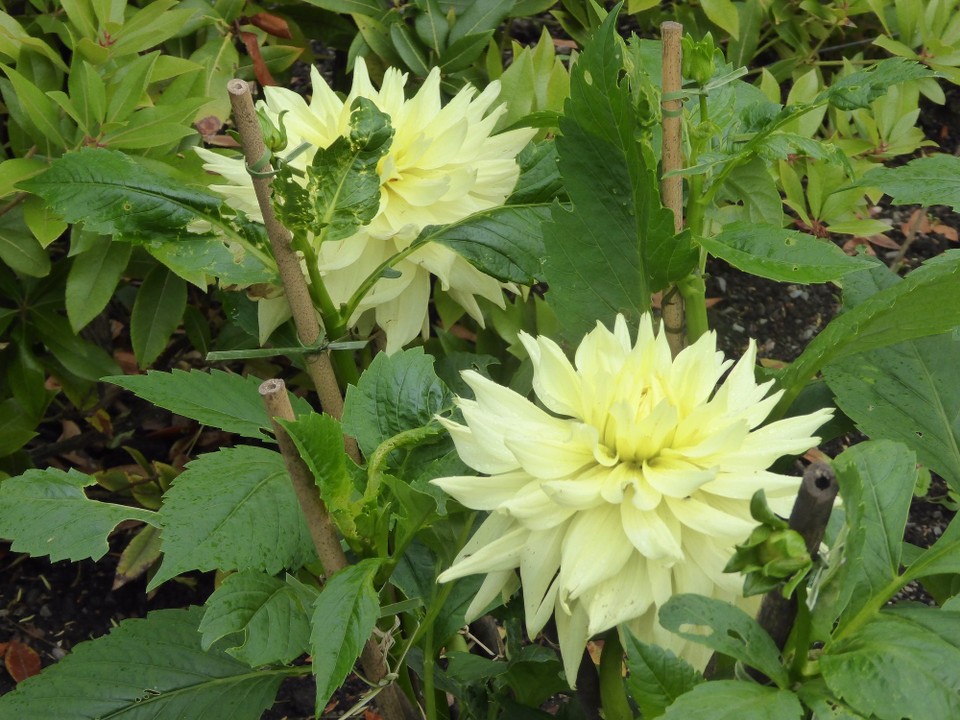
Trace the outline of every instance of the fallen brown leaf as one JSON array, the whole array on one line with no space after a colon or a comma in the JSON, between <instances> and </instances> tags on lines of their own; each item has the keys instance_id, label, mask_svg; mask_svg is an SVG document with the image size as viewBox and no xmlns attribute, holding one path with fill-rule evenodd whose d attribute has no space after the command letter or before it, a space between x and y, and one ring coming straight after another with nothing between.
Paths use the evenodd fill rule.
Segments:
<instances>
[{"instance_id":1,"label":"fallen brown leaf","mask_svg":"<svg viewBox=\"0 0 960 720\"><path fill-rule=\"evenodd\" d=\"M4 663L8 672L15 682L19 683L28 678L38 674L41 669L41 663L39 655L30 647L18 641L14 640L8 643L4 657Z\"/></svg>"}]
</instances>

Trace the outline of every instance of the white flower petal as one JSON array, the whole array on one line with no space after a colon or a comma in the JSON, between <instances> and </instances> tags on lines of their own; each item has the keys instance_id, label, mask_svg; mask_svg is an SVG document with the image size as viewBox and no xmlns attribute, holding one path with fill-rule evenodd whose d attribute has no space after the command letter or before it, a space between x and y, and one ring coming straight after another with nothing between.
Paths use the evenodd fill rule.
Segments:
<instances>
[{"instance_id":1,"label":"white flower petal","mask_svg":"<svg viewBox=\"0 0 960 720\"><path fill-rule=\"evenodd\" d=\"M632 548L624 539L619 509L616 505L606 504L578 514L571 520L563 542L560 576L560 599L565 602L569 599L575 599L587 589L621 571L631 554Z\"/></svg>"},{"instance_id":2,"label":"white flower petal","mask_svg":"<svg viewBox=\"0 0 960 720\"><path fill-rule=\"evenodd\" d=\"M659 507L650 511L639 510L632 502L625 502L620 505L621 523L623 530L632 545L644 556L650 559L672 563L682 561L684 556L681 544L681 531L680 524L672 514Z\"/></svg>"},{"instance_id":3,"label":"white flower petal","mask_svg":"<svg viewBox=\"0 0 960 720\"><path fill-rule=\"evenodd\" d=\"M525 528L518 526L472 553L459 559L438 577L438 582L444 582L469 575L515 569L519 566L521 554L530 532Z\"/></svg>"},{"instance_id":4,"label":"white flower petal","mask_svg":"<svg viewBox=\"0 0 960 720\"><path fill-rule=\"evenodd\" d=\"M525 615L528 633L532 638L544 627L553 610L557 594L558 584L555 580L559 568L564 528L558 528L533 532L523 550L520 561L520 575L523 591Z\"/></svg>"},{"instance_id":5,"label":"white flower petal","mask_svg":"<svg viewBox=\"0 0 960 720\"><path fill-rule=\"evenodd\" d=\"M490 604L500 595L504 601L518 589L519 582L513 569L488 573L477 593L466 609L464 620L469 623L483 615Z\"/></svg>"},{"instance_id":6,"label":"white flower petal","mask_svg":"<svg viewBox=\"0 0 960 720\"><path fill-rule=\"evenodd\" d=\"M463 505L478 510L491 511L510 501L529 484L539 482L524 472L496 474L488 477L468 476L452 476L431 480L431 484L437 485Z\"/></svg>"},{"instance_id":7,"label":"white flower petal","mask_svg":"<svg viewBox=\"0 0 960 720\"><path fill-rule=\"evenodd\" d=\"M558 603L555 613L556 625L565 675L571 688L575 688L577 674L586 644L590 637L588 630L589 618L584 608L578 603L574 603L568 612Z\"/></svg>"}]
</instances>

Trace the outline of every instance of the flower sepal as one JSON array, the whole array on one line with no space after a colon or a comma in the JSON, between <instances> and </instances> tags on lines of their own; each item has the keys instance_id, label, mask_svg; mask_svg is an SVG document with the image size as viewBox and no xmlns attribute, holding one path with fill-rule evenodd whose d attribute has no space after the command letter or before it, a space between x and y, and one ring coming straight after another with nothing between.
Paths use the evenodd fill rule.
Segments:
<instances>
[{"instance_id":1,"label":"flower sepal","mask_svg":"<svg viewBox=\"0 0 960 720\"><path fill-rule=\"evenodd\" d=\"M724 569L725 573L742 572L744 577L743 593L745 597L770 592L782 584L782 596L788 599L813 567L813 561L807 550L805 540L769 508L762 488L753 495L750 506L751 516L761 524L753 530L745 542L736 546L734 555Z\"/></svg>"}]
</instances>

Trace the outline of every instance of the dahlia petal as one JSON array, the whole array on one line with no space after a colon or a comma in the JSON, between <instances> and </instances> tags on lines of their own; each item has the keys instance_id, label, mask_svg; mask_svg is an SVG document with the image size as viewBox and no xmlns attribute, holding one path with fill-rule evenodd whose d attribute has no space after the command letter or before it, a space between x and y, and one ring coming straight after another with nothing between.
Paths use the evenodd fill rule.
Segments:
<instances>
[{"instance_id":1,"label":"dahlia petal","mask_svg":"<svg viewBox=\"0 0 960 720\"><path fill-rule=\"evenodd\" d=\"M583 652L590 637L588 630L589 618L584 608L578 603L574 603L568 611L561 607L559 601L555 613L555 618L562 660L567 681L571 688L576 688L576 679Z\"/></svg>"},{"instance_id":2,"label":"dahlia petal","mask_svg":"<svg viewBox=\"0 0 960 720\"><path fill-rule=\"evenodd\" d=\"M438 582L445 582L469 575L508 570L513 570L519 566L521 554L530 531L522 527L518 526L474 552L459 559L449 568L438 576Z\"/></svg>"},{"instance_id":3,"label":"dahlia petal","mask_svg":"<svg viewBox=\"0 0 960 720\"><path fill-rule=\"evenodd\" d=\"M534 367L533 387L537 396L546 407L555 413L579 419L582 413L582 401L579 393L580 379L577 373L559 346L553 341L547 338L536 339L521 330L519 339L530 356Z\"/></svg>"},{"instance_id":4,"label":"dahlia petal","mask_svg":"<svg viewBox=\"0 0 960 720\"><path fill-rule=\"evenodd\" d=\"M435 479L430 481L466 507L477 510L490 511L495 510L511 500L526 486L537 481L524 472L508 472L485 477L471 476L453 476Z\"/></svg>"},{"instance_id":5,"label":"dahlia petal","mask_svg":"<svg viewBox=\"0 0 960 720\"><path fill-rule=\"evenodd\" d=\"M519 584L515 571L511 569L488 573L473 599L465 611L464 622L469 623L482 616L490 605L500 595L503 601L515 592Z\"/></svg>"},{"instance_id":6,"label":"dahlia petal","mask_svg":"<svg viewBox=\"0 0 960 720\"><path fill-rule=\"evenodd\" d=\"M708 496L695 492L692 496L683 498L666 497L666 504L677 519L685 528L690 528L707 536L735 538L739 540L746 538L757 524L748 514L746 519L741 514L733 515L715 508L700 499ZM685 540L684 547L689 547L690 543Z\"/></svg>"},{"instance_id":7,"label":"dahlia petal","mask_svg":"<svg viewBox=\"0 0 960 720\"><path fill-rule=\"evenodd\" d=\"M718 470L711 468L703 469L681 458L661 457L643 463L643 477L650 486L666 496L676 498L684 498L690 495L705 484L715 479Z\"/></svg>"},{"instance_id":8,"label":"dahlia petal","mask_svg":"<svg viewBox=\"0 0 960 720\"><path fill-rule=\"evenodd\" d=\"M646 558L634 553L620 572L586 592L580 601L586 608L589 619L588 634L595 635L646 612L652 604L653 598L647 583Z\"/></svg>"},{"instance_id":9,"label":"dahlia petal","mask_svg":"<svg viewBox=\"0 0 960 720\"><path fill-rule=\"evenodd\" d=\"M620 524L633 547L648 559L671 563L683 561L684 555L681 544L681 530L679 522L669 512L665 512L658 508L647 511L636 508L633 503L625 502L619 506L621 515Z\"/></svg>"},{"instance_id":10,"label":"dahlia petal","mask_svg":"<svg viewBox=\"0 0 960 720\"><path fill-rule=\"evenodd\" d=\"M515 518L525 527L531 530L544 530L557 527L565 522L576 510L558 505L551 500L535 482L529 484L520 490L513 499L504 503L500 508Z\"/></svg>"},{"instance_id":11,"label":"dahlia petal","mask_svg":"<svg viewBox=\"0 0 960 720\"><path fill-rule=\"evenodd\" d=\"M634 549L625 537L619 517L619 508L615 505L605 504L587 511L579 512L571 521L563 542L560 575L560 600L576 600L586 590L620 572Z\"/></svg>"},{"instance_id":12,"label":"dahlia petal","mask_svg":"<svg viewBox=\"0 0 960 720\"><path fill-rule=\"evenodd\" d=\"M521 554L520 565L520 576L523 589L524 607L528 634L533 637L543 628L554 608L558 586L556 577L560 564L563 527L532 532Z\"/></svg>"},{"instance_id":13,"label":"dahlia petal","mask_svg":"<svg viewBox=\"0 0 960 720\"><path fill-rule=\"evenodd\" d=\"M757 490L764 489L768 496L773 497L782 496L785 492L795 496L802 478L783 475L763 470L742 471L728 472L723 468L717 475L715 479L703 485L699 490L719 497L743 500L749 500Z\"/></svg>"},{"instance_id":14,"label":"dahlia petal","mask_svg":"<svg viewBox=\"0 0 960 720\"><path fill-rule=\"evenodd\" d=\"M449 432L461 459L465 464L477 471L491 475L516 471L519 467L515 458L505 447L502 442L502 437L493 436L484 428L474 423L468 427L444 418L437 419Z\"/></svg>"}]
</instances>

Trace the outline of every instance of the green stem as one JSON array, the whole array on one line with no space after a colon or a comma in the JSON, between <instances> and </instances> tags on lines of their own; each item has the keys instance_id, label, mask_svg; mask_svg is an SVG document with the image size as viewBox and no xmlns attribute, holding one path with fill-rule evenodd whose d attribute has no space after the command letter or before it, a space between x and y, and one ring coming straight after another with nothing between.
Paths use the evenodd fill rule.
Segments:
<instances>
[{"instance_id":1,"label":"green stem","mask_svg":"<svg viewBox=\"0 0 960 720\"><path fill-rule=\"evenodd\" d=\"M851 621L842 627L830 640L831 644L836 642L858 630L870 620L881 610L891 597L895 594L910 580L909 576L905 575L895 578L871 598L860 610Z\"/></svg>"},{"instance_id":2,"label":"green stem","mask_svg":"<svg viewBox=\"0 0 960 720\"><path fill-rule=\"evenodd\" d=\"M434 679L434 671L435 665L433 636L434 624L432 621L427 627L424 639L423 668L423 682L424 686L423 690L425 715L427 720L436 720L436 699Z\"/></svg>"},{"instance_id":3,"label":"green stem","mask_svg":"<svg viewBox=\"0 0 960 720\"><path fill-rule=\"evenodd\" d=\"M374 270L361 284L343 307L342 314L347 321L353 315L360 303L366 295L380 279L384 271L392 267L418 249L422 245L414 243L405 249L390 257Z\"/></svg>"},{"instance_id":4,"label":"green stem","mask_svg":"<svg viewBox=\"0 0 960 720\"><path fill-rule=\"evenodd\" d=\"M709 331L709 326L706 311L705 295L706 291L703 276L698 273L691 273L677 283L677 288L684 300L685 316L687 327L687 337L690 344L694 343L697 339Z\"/></svg>"},{"instance_id":5,"label":"green stem","mask_svg":"<svg viewBox=\"0 0 960 720\"><path fill-rule=\"evenodd\" d=\"M604 633L604 644L601 656L599 668L601 703L606 720L633 720L633 715L627 699L623 677L623 651L616 627Z\"/></svg>"},{"instance_id":6,"label":"green stem","mask_svg":"<svg viewBox=\"0 0 960 720\"><path fill-rule=\"evenodd\" d=\"M800 680L807 660L810 641L811 623L810 611L807 605L807 591L802 583L796 590L797 614L794 621L792 644L794 654L789 671L791 679Z\"/></svg>"}]
</instances>

